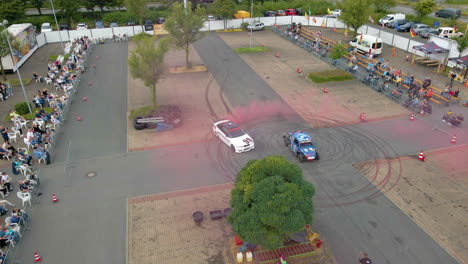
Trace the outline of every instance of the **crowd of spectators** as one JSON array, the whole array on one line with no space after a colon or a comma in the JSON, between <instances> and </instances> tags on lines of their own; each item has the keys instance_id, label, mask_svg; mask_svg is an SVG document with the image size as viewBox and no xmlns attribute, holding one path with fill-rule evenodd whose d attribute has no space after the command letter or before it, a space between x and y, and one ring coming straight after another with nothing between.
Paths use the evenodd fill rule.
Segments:
<instances>
[{"instance_id":1,"label":"crowd of spectators","mask_svg":"<svg viewBox=\"0 0 468 264\"><path fill-rule=\"evenodd\" d=\"M8 247L16 243L21 237L21 229L29 218L26 212L17 208L14 204L5 199L11 192L16 191L17 195L24 203L24 199L30 200L39 183L38 173L34 168L36 163L50 164L50 151L56 139L56 129L63 123L64 111L74 91L77 80L77 74L84 71L84 64L90 41L86 36L74 41L70 48L70 57L59 56L56 61L48 63L47 72L44 76L34 71L33 78L36 83L45 83L45 87L38 90L32 99L33 112L33 120L28 120L11 109L9 116L12 123L11 128L0 126L0 133L4 142L0 148L0 158L10 163L14 180L5 172L0 172L0 194L4 200L0 200L0 216L8 216L5 220L5 225L0 227L0 264L4 261L8 254ZM0 95L4 101L9 95L0 82ZM14 208L10 215L6 205ZM18 181L18 185L12 183Z\"/></svg>"}]
</instances>

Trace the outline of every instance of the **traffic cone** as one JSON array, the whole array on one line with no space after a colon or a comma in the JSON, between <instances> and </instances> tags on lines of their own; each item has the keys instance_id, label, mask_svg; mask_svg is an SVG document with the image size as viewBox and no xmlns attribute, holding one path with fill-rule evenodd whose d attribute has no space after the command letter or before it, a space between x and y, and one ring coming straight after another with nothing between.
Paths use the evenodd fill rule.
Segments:
<instances>
[{"instance_id":1,"label":"traffic cone","mask_svg":"<svg viewBox=\"0 0 468 264\"><path fill-rule=\"evenodd\" d=\"M100 57L98 56L96 56L96 59L100 59Z\"/></svg>"},{"instance_id":2,"label":"traffic cone","mask_svg":"<svg viewBox=\"0 0 468 264\"><path fill-rule=\"evenodd\" d=\"M454 135L451 140L452 145L453 144L456 144L456 135Z\"/></svg>"},{"instance_id":3,"label":"traffic cone","mask_svg":"<svg viewBox=\"0 0 468 264\"><path fill-rule=\"evenodd\" d=\"M279 53L277 51L275 54L275 57L279 57Z\"/></svg>"},{"instance_id":4,"label":"traffic cone","mask_svg":"<svg viewBox=\"0 0 468 264\"><path fill-rule=\"evenodd\" d=\"M361 113L360 118L361 121L364 121L365 119L365 113Z\"/></svg>"},{"instance_id":5,"label":"traffic cone","mask_svg":"<svg viewBox=\"0 0 468 264\"><path fill-rule=\"evenodd\" d=\"M87 101L87 97L85 96L83 96L83 101L87 102L85 101Z\"/></svg>"},{"instance_id":6,"label":"traffic cone","mask_svg":"<svg viewBox=\"0 0 468 264\"><path fill-rule=\"evenodd\" d=\"M34 261L36 262L40 262L42 260L38 253L36 253L38 252L34 253Z\"/></svg>"},{"instance_id":7,"label":"traffic cone","mask_svg":"<svg viewBox=\"0 0 468 264\"><path fill-rule=\"evenodd\" d=\"M77 117L77 121L81 121L81 116L79 114Z\"/></svg>"},{"instance_id":8,"label":"traffic cone","mask_svg":"<svg viewBox=\"0 0 468 264\"><path fill-rule=\"evenodd\" d=\"M424 153L425 152L421 151L418 157L418 161L419 160L423 162L425 161L425 158Z\"/></svg>"},{"instance_id":9,"label":"traffic cone","mask_svg":"<svg viewBox=\"0 0 468 264\"><path fill-rule=\"evenodd\" d=\"M415 118L413 117L415 116L413 112L410 116L410 120L413 121L414 121Z\"/></svg>"},{"instance_id":10,"label":"traffic cone","mask_svg":"<svg viewBox=\"0 0 468 264\"><path fill-rule=\"evenodd\" d=\"M421 110L420 115L420 116L424 116L424 110Z\"/></svg>"},{"instance_id":11,"label":"traffic cone","mask_svg":"<svg viewBox=\"0 0 468 264\"><path fill-rule=\"evenodd\" d=\"M300 73L302 72L300 67L297 68L297 73L301 74Z\"/></svg>"},{"instance_id":12,"label":"traffic cone","mask_svg":"<svg viewBox=\"0 0 468 264\"><path fill-rule=\"evenodd\" d=\"M92 82L90 80L88 83L88 86L91 86L92 84Z\"/></svg>"},{"instance_id":13,"label":"traffic cone","mask_svg":"<svg viewBox=\"0 0 468 264\"><path fill-rule=\"evenodd\" d=\"M261 44L262 48L264 46L264 42L262 40Z\"/></svg>"},{"instance_id":14,"label":"traffic cone","mask_svg":"<svg viewBox=\"0 0 468 264\"><path fill-rule=\"evenodd\" d=\"M93 64L93 68L96 68L96 64Z\"/></svg>"},{"instance_id":15,"label":"traffic cone","mask_svg":"<svg viewBox=\"0 0 468 264\"><path fill-rule=\"evenodd\" d=\"M325 87L323 90L324 93L328 93L328 89Z\"/></svg>"},{"instance_id":16,"label":"traffic cone","mask_svg":"<svg viewBox=\"0 0 468 264\"><path fill-rule=\"evenodd\" d=\"M54 203L58 202L58 199L56 195L54 193L52 196L52 202Z\"/></svg>"}]
</instances>

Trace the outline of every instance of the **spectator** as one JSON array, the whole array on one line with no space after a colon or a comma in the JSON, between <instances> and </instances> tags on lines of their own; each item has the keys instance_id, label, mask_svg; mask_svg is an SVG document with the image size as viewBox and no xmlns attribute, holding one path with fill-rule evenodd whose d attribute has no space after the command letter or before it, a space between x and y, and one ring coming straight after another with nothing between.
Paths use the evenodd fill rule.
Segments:
<instances>
[{"instance_id":1,"label":"spectator","mask_svg":"<svg viewBox=\"0 0 468 264\"><path fill-rule=\"evenodd\" d=\"M29 192L30 190L29 186L26 182L25 184L25 181L20 180L18 183L19 187L19 191L20 190L23 192Z\"/></svg>"},{"instance_id":2,"label":"spectator","mask_svg":"<svg viewBox=\"0 0 468 264\"><path fill-rule=\"evenodd\" d=\"M9 156L9 151L6 150L0 147L0 158L4 160L8 160Z\"/></svg>"},{"instance_id":3,"label":"spectator","mask_svg":"<svg viewBox=\"0 0 468 264\"><path fill-rule=\"evenodd\" d=\"M35 81L39 80L40 76L35 72L33 72L33 78Z\"/></svg>"},{"instance_id":4,"label":"spectator","mask_svg":"<svg viewBox=\"0 0 468 264\"><path fill-rule=\"evenodd\" d=\"M10 183L11 182L11 178L4 172L2 172L0 180L0 182L3 182L4 186L6 186L9 192L13 191L13 190Z\"/></svg>"},{"instance_id":5,"label":"spectator","mask_svg":"<svg viewBox=\"0 0 468 264\"><path fill-rule=\"evenodd\" d=\"M19 224L20 220L21 222L21 217L19 216L17 216L19 215L15 213L11 216L10 221L10 223L15 224Z\"/></svg>"},{"instance_id":6,"label":"spectator","mask_svg":"<svg viewBox=\"0 0 468 264\"><path fill-rule=\"evenodd\" d=\"M9 152L9 156L15 156L17 152L16 148L10 145L8 141L4 141L4 142L1 147L2 148L8 151Z\"/></svg>"},{"instance_id":7,"label":"spectator","mask_svg":"<svg viewBox=\"0 0 468 264\"><path fill-rule=\"evenodd\" d=\"M372 261L368 258L368 254L364 252L363 251L362 256L359 260L359 264L372 264Z\"/></svg>"},{"instance_id":8,"label":"spectator","mask_svg":"<svg viewBox=\"0 0 468 264\"><path fill-rule=\"evenodd\" d=\"M8 187L4 185L4 183L0 181L0 190L3 194L4 196L8 196L9 194Z\"/></svg>"},{"instance_id":9,"label":"spectator","mask_svg":"<svg viewBox=\"0 0 468 264\"><path fill-rule=\"evenodd\" d=\"M1 204L0 207L0 215L2 216L6 214L9 210L5 209Z\"/></svg>"},{"instance_id":10,"label":"spectator","mask_svg":"<svg viewBox=\"0 0 468 264\"><path fill-rule=\"evenodd\" d=\"M5 129L3 126L0 126L0 132L4 140L5 141L9 141L8 131L6 127Z\"/></svg>"},{"instance_id":11,"label":"spectator","mask_svg":"<svg viewBox=\"0 0 468 264\"><path fill-rule=\"evenodd\" d=\"M4 229L1 225L0 228L0 248L3 248L9 245L9 241L8 240L9 234L7 234L6 229Z\"/></svg>"},{"instance_id":12,"label":"spectator","mask_svg":"<svg viewBox=\"0 0 468 264\"><path fill-rule=\"evenodd\" d=\"M451 117L452 117L453 113L451 110L447 110L449 111L445 114L444 115L442 119L443 122L449 122Z\"/></svg>"}]
</instances>

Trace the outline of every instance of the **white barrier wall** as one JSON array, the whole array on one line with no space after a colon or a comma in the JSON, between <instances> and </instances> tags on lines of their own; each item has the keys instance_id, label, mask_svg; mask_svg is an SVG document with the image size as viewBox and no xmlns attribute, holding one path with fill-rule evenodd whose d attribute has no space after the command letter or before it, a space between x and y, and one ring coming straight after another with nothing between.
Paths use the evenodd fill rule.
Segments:
<instances>
[{"instance_id":1,"label":"white barrier wall","mask_svg":"<svg viewBox=\"0 0 468 264\"><path fill-rule=\"evenodd\" d=\"M91 30L87 29L86 30L82 29L84 30L74 30L68 31L70 39L72 40L86 36L91 37Z\"/></svg>"},{"instance_id":2,"label":"white barrier wall","mask_svg":"<svg viewBox=\"0 0 468 264\"><path fill-rule=\"evenodd\" d=\"M40 34L45 34L45 38L47 43L51 43L60 42L60 35L62 39L62 41L66 42L70 41L68 31L51 31L53 32L48 32L42 33Z\"/></svg>"},{"instance_id":3,"label":"white barrier wall","mask_svg":"<svg viewBox=\"0 0 468 264\"><path fill-rule=\"evenodd\" d=\"M409 40L406 38L396 35L394 35L394 41L393 45L398 48L406 51L408 47Z\"/></svg>"},{"instance_id":4,"label":"white barrier wall","mask_svg":"<svg viewBox=\"0 0 468 264\"><path fill-rule=\"evenodd\" d=\"M101 28L99 29L91 29L90 31L90 35L87 36L90 36L92 38L105 38L109 36L113 36L114 35L112 29L113 28Z\"/></svg>"},{"instance_id":5,"label":"white barrier wall","mask_svg":"<svg viewBox=\"0 0 468 264\"><path fill-rule=\"evenodd\" d=\"M392 45L393 43L394 34L393 34L389 32L381 31L380 33L380 37L384 43L388 45Z\"/></svg>"},{"instance_id":6,"label":"white barrier wall","mask_svg":"<svg viewBox=\"0 0 468 264\"><path fill-rule=\"evenodd\" d=\"M117 36L121 35L134 36L134 27L132 26L127 26L123 27L116 27L112 28L113 32L113 34Z\"/></svg>"},{"instance_id":7,"label":"white barrier wall","mask_svg":"<svg viewBox=\"0 0 468 264\"><path fill-rule=\"evenodd\" d=\"M38 45L39 48L46 44L47 44L47 42L45 38L45 34L40 34L36 36L36 38Z\"/></svg>"}]
</instances>

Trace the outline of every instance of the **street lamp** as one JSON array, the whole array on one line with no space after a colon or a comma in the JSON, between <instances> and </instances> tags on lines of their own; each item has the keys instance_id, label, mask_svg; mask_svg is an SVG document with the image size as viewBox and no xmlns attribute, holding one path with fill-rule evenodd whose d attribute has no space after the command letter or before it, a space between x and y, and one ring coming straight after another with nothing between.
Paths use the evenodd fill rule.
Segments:
<instances>
[{"instance_id":1,"label":"street lamp","mask_svg":"<svg viewBox=\"0 0 468 264\"><path fill-rule=\"evenodd\" d=\"M57 19L53 3L53 0L50 0L51 5L57 28L59 35L61 46L64 53L65 51L65 50L62 39L60 30Z\"/></svg>"},{"instance_id":2,"label":"street lamp","mask_svg":"<svg viewBox=\"0 0 468 264\"><path fill-rule=\"evenodd\" d=\"M250 14L252 19L251 24L250 31L249 29L250 33L249 31L250 38L249 40L250 44L249 44L251 49L252 48L252 44L253 30L254 21L253 12L253 0L251 0L251 12Z\"/></svg>"},{"instance_id":3,"label":"street lamp","mask_svg":"<svg viewBox=\"0 0 468 264\"><path fill-rule=\"evenodd\" d=\"M29 113L32 113L32 110L26 93L25 90L21 75L16 61L13 56L13 52L9 38L8 31L6 27L6 26L8 23L8 21L7 20L3 20L3 21L0 25L1 26L5 29L6 33L6 37L10 52L10 55L15 67L16 67L16 71L19 79L22 90L24 96L28 107Z\"/></svg>"}]
</instances>

